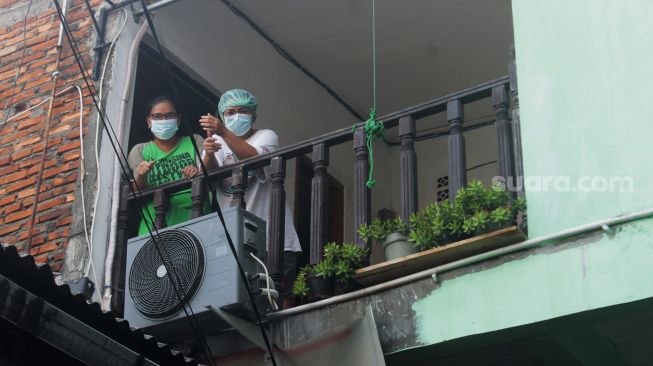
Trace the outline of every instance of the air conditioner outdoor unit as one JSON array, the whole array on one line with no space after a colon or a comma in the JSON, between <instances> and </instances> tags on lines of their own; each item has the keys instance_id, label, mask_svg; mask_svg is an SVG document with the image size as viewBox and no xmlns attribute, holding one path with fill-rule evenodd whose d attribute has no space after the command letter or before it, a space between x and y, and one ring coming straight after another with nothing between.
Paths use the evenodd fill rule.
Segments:
<instances>
[{"instance_id":1,"label":"air conditioner outdoor unit","mask_svg":"<svg viewBox=\"0 0 653 366\"><path fill-rule=\"evenodd\" d=\"M236 262L228 245L224 229L216 214L211 214L160 230L156 245L149 235L140 236L129 240L127 245L126 290L124 315L132 327L140 328L164 341L172 341L184 338L192 329L181 304L189 304L195 315L196 323L204 333L215 333L229 326L206 307L218 308L243 317L251 317L252 311L251 304L237 268ZM265 271L251 256L251 252L265 263L265 248L266 230L264 221L240 208L230 208L223 211L227 228L235 245L238 257L248 277ZM254 296L260 313L265 313L270 305L261 296ZM264 286L265 281L250 280L250 287L253 292ZM165 266L162 257L167 258ZM186 305L186 311L191 312Z\"/></svg>"}]
</instances>

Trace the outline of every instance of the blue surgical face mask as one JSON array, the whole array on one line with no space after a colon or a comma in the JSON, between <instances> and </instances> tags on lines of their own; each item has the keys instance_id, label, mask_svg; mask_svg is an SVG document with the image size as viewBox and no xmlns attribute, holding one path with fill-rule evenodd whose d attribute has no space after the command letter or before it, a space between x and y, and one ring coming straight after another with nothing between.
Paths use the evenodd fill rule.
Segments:
<instances>
[{"instance_id":1,"label":"blue surgical face mask","mask_svg":"<svg viewBox=\"0 0 653 366\"><path fill-rule=\"evenodd\" d=\"M242 136L250 130L252 121L252 116L244 114L237 114L225 117L225 126L233 133L238 136Z\"/></svg>"},{"instance_id":2,"label":"blue surgical face mask","mask_svg":"<svg viewBox=\"0 0 653 366\"><path fill-rule=\"evenodd\" d=\"M154 135L156 137L161 140L168 140L172 138L176 133L178 129L177 119L167 119L165 120L152 120L151 131Z\"/></svg>"}]
</instances>

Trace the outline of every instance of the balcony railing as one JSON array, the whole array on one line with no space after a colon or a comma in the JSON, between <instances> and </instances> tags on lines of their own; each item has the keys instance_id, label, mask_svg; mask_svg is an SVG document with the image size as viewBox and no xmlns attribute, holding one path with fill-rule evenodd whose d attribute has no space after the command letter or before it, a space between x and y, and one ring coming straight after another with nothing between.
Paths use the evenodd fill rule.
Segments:
<instances>
[{"instance_id":1,"label":"balcony railing","mask_svg":"<svg viewBox=\"0 0 653 366\"><path fill-rule=\"evenodd\" d=\"M371 221L371 204L370 191L366 186L369 164L364 130L361 125L352 132L352 127L347 127L304 141L281 148L271 153L254 157L210 171L208 175L213 182L231 176L234 190L231 205L245 207L245 178L250 170L271 166L272 191L268 226L269 236L267 264L272 278L279 279L282 272L284 244L284 222L286 161L312 152L313 173L311 197L310 264L321 261L327 234L326 228L329 152L331 147L353 141L353 151L355 156L353 193L354 228ZM449 189L452 199L458 189L466 185L467 176L464 133L464 105L491 97L495 115L497 138L499 175L511 183L515 178L515 171L521 172L521 149L519 137L518 103L516 84L513 75L514 66L511 70L511 79L507 76L421 104L395 112L379 118L388 129L397 127L401 143L400 154L400 215L405 220L417 210L417 164L414 144L416 131L416 121L439 113L446 112L449 131L448 138ZM126 183L122 186L119 213L117 246L113 273L114 293L112 304L114 309L122 309L123 295L125 280L126 245L129 233L129 221L136 218L136 206L153 199L155 211L155 224L159 229L165 226L167 199L171 193L184 189L192 188L192 218L200 217L206 197L205 186L201 175L191 181L182 180L144 190L139 197L132 195ZM364 241L354 232L355 242L360 246L369 247L370 243ZM511 97L515 118L510 118Z\"/></svg>"}]
</instances>

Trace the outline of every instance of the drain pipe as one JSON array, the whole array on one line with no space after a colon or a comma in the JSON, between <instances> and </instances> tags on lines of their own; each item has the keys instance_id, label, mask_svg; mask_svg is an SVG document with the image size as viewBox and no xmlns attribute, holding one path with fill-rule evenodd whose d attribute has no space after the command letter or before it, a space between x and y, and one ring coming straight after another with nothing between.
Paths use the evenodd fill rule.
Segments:
<instances>
[{"instance_id":1,"label":"drain pipe","mask_svg":"<svg viewBox=\"0 0 653 366\"><path fill-rule=\"evenodd\" d=\"M32 245L33 235L33 231L36 217L43 172L48 151L47 151L54 101L57 94L56 89L60 74L59 68L63 46L63 38L64 26L62 22L60 25L58 39L56 46L57 52L55 62L55 70L52 74L52 89L46 117L43 147L43 150L37 175L35 195L29 222L28 237L26 245L23 250L29 254ZM62 10L63 15L66 15L68 0L64 0Z\"/></svg>"},{"instance_id":2,"label":"drain pipe","mask_svg":"<svg viewBox=\"0 0 653 366\"><path fill-rule=\"evenodd\" d=\"M504 247L419 272L403 277L346 294L332 297L324 300L269 314L266 319L277 319L310 311L373 294L429 277L434 277L438 274L446 272L501 256L554 243L562 240L598 230L602 230L609 235L614 232L613 226L647 218L653 216L653 209L647 209L575 227L564 230Z\"/></svg>"}]
</instances>

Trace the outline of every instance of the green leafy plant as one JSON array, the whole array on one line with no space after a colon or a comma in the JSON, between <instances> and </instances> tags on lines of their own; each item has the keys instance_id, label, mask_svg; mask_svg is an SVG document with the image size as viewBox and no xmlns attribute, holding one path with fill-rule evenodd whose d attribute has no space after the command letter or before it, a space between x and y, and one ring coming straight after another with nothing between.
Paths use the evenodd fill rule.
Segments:
<instances>
[{"instance_id":1,"label":"green leafy plant","mask_svg":"<svg viewBox=\"0 0 653 366\"><path fill-rule=\"evenodd\" d=\"M373 239L379 241L384 240L389 235L393 233L407 234L409 230L408 225L399 216L394 218L382 221L378 218L374 219L370 225L364 224L359 227L357 231L361 239L366 242Z\"/></svg>"},{"instance_id":2,"label":"green leafy plant","mask_svg":"<svg viewBox=\"0 0 653 366\"><path fill-rule=\"evenodd\" d=\"M526 210L526 203L522 198L510 202L510 196L500 185L488 186L479 181L471 181L467 186L457 191L453 202L445 201L438 203L431 204L410 217L409 224L410 228L409 239L417 247L422 250L445 244L453 241L480 234L491 230L495 230L515 224L518 213Z\"/></svg>"},{"instance_id":3,"label":"green leafy plant","mask_svg":"<svg viewBox=\"0 0 653 366\"><path fill-rule=\"evenodd\" d=\"M307 282L307 274L309 270L310 266L303 266L298 272L294 283L293 284L292 291L293 295L301 297L307 297L309 293L309 290Z\"/></svg>"},{"instance_id":4,"label":"green leafy plant","mask_svg":"<svg viewBox=\"0 0 653 366\"><path fill-rule=\"evenodd\" d=\"M334 262L330 260L325 259L315 264L311 269L311 273L317 277L328 278L332 277L335 273L335 269Z\"/></svg>"},{"instance_id":5,"label":"green leafy plant","mask_svg":"<svg viewBox=\"0 0 653 366\"><path fill-rule=\"evenodd\" d=\"M324 255L322 260L316 264L303 267L298 273L294 283L292 291L294 295L305 297L311 292L308 286L307 276L312 275L324 278L332 278L342 283L346 283L350 281L356 269L362 267L368 252L368 248L362 248L353 243L347 243L339 244L331 242L324 245Z\"/></svg>"}]
</instances>

